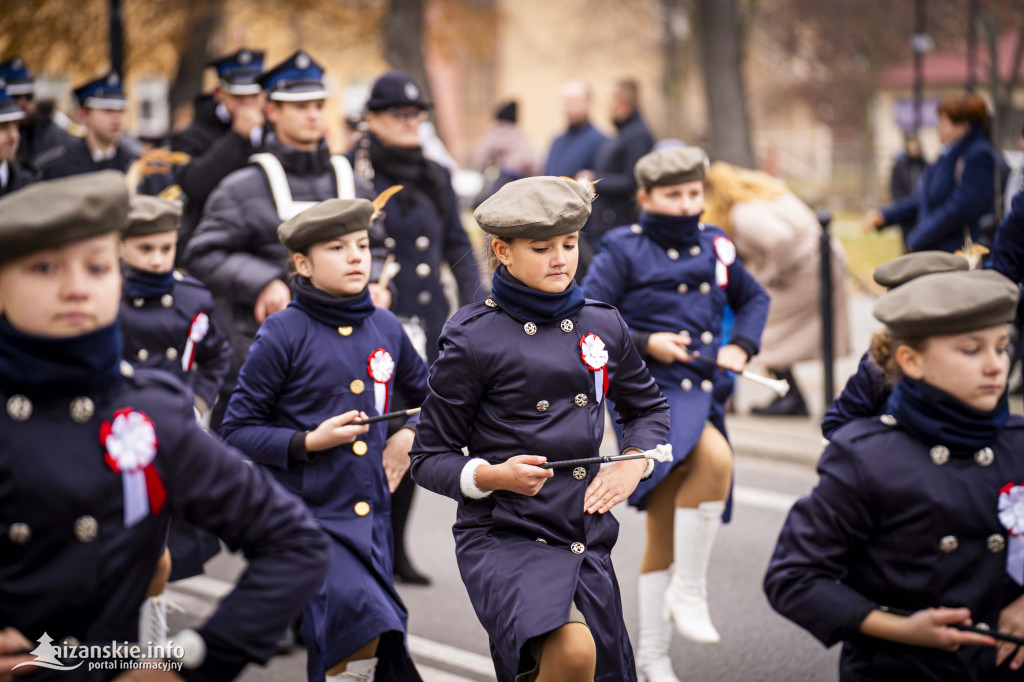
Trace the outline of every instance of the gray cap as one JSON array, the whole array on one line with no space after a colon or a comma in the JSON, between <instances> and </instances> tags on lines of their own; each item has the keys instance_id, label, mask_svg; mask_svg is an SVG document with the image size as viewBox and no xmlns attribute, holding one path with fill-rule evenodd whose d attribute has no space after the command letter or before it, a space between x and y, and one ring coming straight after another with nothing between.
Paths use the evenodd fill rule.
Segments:
<instances>
[{"instance_id":1,"label":"gray cap","mask_svg":"<svg viewBox=\"0 0 1024 682\"><path fill-rule=\"evenodd\" d=\"M564 177L540 176L517 180L503 186L476 209L474 215L481 229L490 234L507 239L516 238L543 239L568 234L582 229L590 214L594 194L591 184Z\"/></svg>"},{"instance_id":2,"label":"gray cap","mask_svg":"<svg viewBox=\"0 0 1024 682\"><path fill-rule=\"evenodd\" d=\"M36 183L0 198L0 262L10 261L41 250L57 247L103 234L122 230L128 217L129 195L124 174L111 169Z\"/></svg>"},{"instance_id":3,"label":"gray cap","mask_svg":"<svg viewBox=\"0 0 1024 682\"><path fill-rule=\"evenodd\" d=\"M333 239L355 231L368 229L375 209L373 203L366 199L327 199L296 215L280 225L277 230L279 240L293 252L303 251L313 245Z\"/></svg>"},{"instance_id":4,"label":"gray cap","mask_svg":"<svg viewBox=\"0 0 1024 682\"><path fill-rule=\"evenodd\" d=\"M1019 293L1017 284L993 270L933 273L920 276L887 292L875 303L874 316L886 325L896 338L911 338L962 333L1012 322L1015 316Z\"/></svg>"},{"instance_id":5,"label":"gray cap","mask_svg":"<svg viewBox=\"0 0 1024 682\"><path fill-rule=\"evenodd\" d=\"M131 198L127 224L122 232L122 238L142 236L178 230L179 222L183 209L181 202L148 195L137 195Z\"/></svg>"},{"instance_id":6,"label":"gray cap","mask_svg":"<svg viewBox=\"0 0 1024 682\"><path fill-rule=\"evenodd\" d=\"M704 179L709 165L707 154L702 148L692 146L662 148L642 156L635 164L634 173L637 185L642 188L680 184Z\"/></svg>"},{"instance_id":7,"label":"gray cap","mask_svg":"<svg viewBox=\"0 0 1024 682\"><path fill-rule=\"evenodd\" d=\"M880 285L891 289L926 274L969 270L969 263L965 258L943 251L922 251L904 255L880 265L874 271L873 278Z\"/></svg>"}]
</instances>

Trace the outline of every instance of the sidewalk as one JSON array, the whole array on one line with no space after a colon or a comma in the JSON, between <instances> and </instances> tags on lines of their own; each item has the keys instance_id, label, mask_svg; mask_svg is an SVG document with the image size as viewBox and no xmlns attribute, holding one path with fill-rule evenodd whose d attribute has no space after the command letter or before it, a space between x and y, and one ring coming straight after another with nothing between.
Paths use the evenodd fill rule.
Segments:
<instances>
[{"instance_id":1,"label":"sidewalk","mask_svg":"<svg viewBox=\"0 0 1024 682\"><path fill-rule=\"evenodd\" d=\"M824 448L824 443L820 428L820 418L816 416L806 417L763 417L747 414L733 414L726 417L726 426L730 440L736 453L741 456L748 456L782 460L810 466L815 466Z\"/></svg>"}]
</instances>

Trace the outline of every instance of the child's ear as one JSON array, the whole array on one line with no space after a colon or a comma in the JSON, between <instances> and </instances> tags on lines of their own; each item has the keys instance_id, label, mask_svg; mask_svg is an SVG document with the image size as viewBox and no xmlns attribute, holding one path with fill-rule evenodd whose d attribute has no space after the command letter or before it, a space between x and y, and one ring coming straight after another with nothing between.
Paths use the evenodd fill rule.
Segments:
<instances>
[{"instance_id":1,"label":"child's ear","mask_svg":"<svg viewBox=\"0 0 1024 682\"><path fill-rule=\"evenodd\" d=\"M918 351L906 345L900 345L896 351L896 359L897 363L904 374L912 379L919 380L923 378L923 365L921 355Z\"/></svg>"},{"instance_id":2,"label":"child's ear","mask_svg":"<svg viewBox=\"0 0 1024 682\"><path fill-rule=\"evenodd\" d=\"M492 247L499 262L507 267L511 261L511 250L509 242L499 238L495 238L492 243Z\"/></svg>"},{"instance_id":3,"label":"child's ear","mask_svg":"<svg viewBox=\"0 0 1024 682\"><path fill-rule=\"evenodd\" d=\"M312 264L310 259L308 256L301 253L294 253L293 258L296 271L299 275L309 278L312 273Z\"/></svg>"}]
</instances>

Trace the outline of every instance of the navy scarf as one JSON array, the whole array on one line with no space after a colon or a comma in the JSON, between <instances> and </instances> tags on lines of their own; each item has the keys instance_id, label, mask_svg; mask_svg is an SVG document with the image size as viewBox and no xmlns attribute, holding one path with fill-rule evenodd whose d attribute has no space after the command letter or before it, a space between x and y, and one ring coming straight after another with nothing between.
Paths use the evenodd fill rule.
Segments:
<instances>
[{"instance_id":1,"label":"navy scarf","mask_svg":"<svg viewBox=\"0 0 1024 682\"><path fill-rule=\"evenodd\" d=\"M928 446L945 445L954 456L969 456L996 441L1009 418L1008 400L1005 392L996 408L990 412L981 412L968 406L948 393L925 382L904 377L887 400L886 411L896 418L900 426L916 439Z\"/></svg>"},{"instance_id":2,"label":"navy scarf","mask_svg":"<svg viewBox=\"0 0 1024 682\"><path fill-rule=\"evenodd\" d=\"M496 269L492 281L491 297L499 303L502 308L518 319L543 324L559 321L576 314L584 307L585 297L573 279L564 291L557 293L549 293L528 287L511 275L503 264Z\"/></svg>"},{"instance_id":3,"label":"navy scarf","mask_svg":"<svg viewBox=\"0 0 1024 682\"><path fill-rule=\"evenodd\" d=\"M175 283L173 270L163 273L156 273L144 270L125 264L123 268L124 277L123 282L123 292L127 298L141 298L145 299L154 298L170 292Z\"/></svg>"},{"instance_id":4,"label":"navy scarf","mask_svg":"<svg viewBox=\"0 0 1024 682\"><path fill-rule=\"evenodd\" d=\"M663 248L687 249L699 242L699 234L700 214L693 216L672 216L661 214L645 213L640 216L639 223L643 228L646 235Z\"/></svg>"},{"instance_id":5,"label":"navy scarf","mask_svg":"<svg viewBox=\"0 0 1024 682\"><path fill-rule=\"evenodd\" d=\"M334 327L358 325L373 313L375 309L367 286L358 294L347 297L338 297L316 288L308 278L300 275L292 279L290 286L295 299L288 305L304 312L313 318L329 326Z\"/></svg>"},{"instance_id":6,"label":"navy scarf","mask_svg":"<svg viewBox=\"0 0 1024 682\"><path fill-rule=\"evenodd\" d=\"M54 338L28 334L13 327L4 316L0 315L0 381L7 390L41 396L58 396L96 392L111 384L118 375L122 356L122 341L120 319L112 324L78 336Z\"/></svg>"}]
</instances>

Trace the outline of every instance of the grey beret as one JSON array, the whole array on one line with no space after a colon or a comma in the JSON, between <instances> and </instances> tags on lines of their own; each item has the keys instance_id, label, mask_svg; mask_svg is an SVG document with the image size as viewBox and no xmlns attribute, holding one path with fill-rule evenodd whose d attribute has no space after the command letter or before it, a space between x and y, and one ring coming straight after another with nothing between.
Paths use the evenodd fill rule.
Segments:
<instances>
[{"instance_id":1,"label":"grey beret","mask_svg":"<svg viewBox=\"0 0 1024 682\"><path fill-rule=\"evenodd\" d=\"M662 148L644 155L635 163L634 172L637 185L642 188L680 184L704 179L709 163L707 155L702 148L691 146Z\"/></svg>"},{"instance_id":2,"label":"grey beret","mask_svg":"<svg viewBox=\"0 0 1024 682\"><path fill-rule=\"evenodd\" d=\"M513 181L503 186L476 209L474 215L481 229L490 234L507 239L514 238L545 239L581 230L590 215L593 198L593 190L590 184L564 177L540 176Z\"/></svg>"},{"instance_id":3,"label":"grey beret","mask_svg":"<svg viewBox=\"0 0 1024 682\"><path fill-rule=\"evenodd\" d=\"M368 229L375 209L373 203L366 199L327 199L294 216L279 226L277 232L280 241L292 251L303 251L313 245L333 239L355 231Z\"/></svg>"},{"instance_id":4,"label":"grey beret","mask_svg":"<svg viewBox=\"0 0 1024 682\"><path fill-rule=\"evenodd\" d=\"M933 273L969 270L969 263L965 258L943 251L922 251L904 255L880 265L874 271L873 278L880 285L891 289L923 275Z\"/></svg>"},{"instance_id":5,"label":"grey beret","mask_svg":"<svg viewBox=\"0 0 1024 682\"><path fill-rule=\"evenodd\" d=\"M962 333L1012 322L1015 316L1019 293L1017 284L993 270L933 273L920 276L887 292L875 303L874 316L888 327L892 336L899 338L910 338Z\"/></svg>"},{"instance_id":6,"label":"grey beret","mask_svg":"<svg viewBox=\"0 0 1024 682\"><path fill-rule=\"evenodd\" d=\"M103 234L122 230L128 217L129 195L124 174L112 169L36 183L0 198L0 262L10 261L41 250L57 247Z\"/></svg>"},{"instance_id":7,"label":"grey beret","mask_svg":"<svg viewBox=\"0 0 1024 682\"><path fill-rule=\"evenodd\" d=\"M181 202L148 195L137 195L131 198L127 223L122 233L122 237L136 237L178 230L180 217L183 209Z\"/></svg>"}]
</instances>

